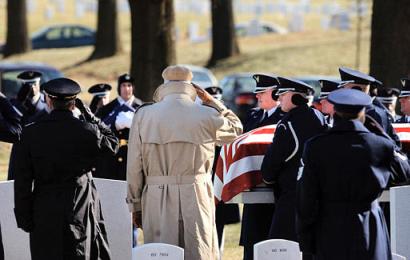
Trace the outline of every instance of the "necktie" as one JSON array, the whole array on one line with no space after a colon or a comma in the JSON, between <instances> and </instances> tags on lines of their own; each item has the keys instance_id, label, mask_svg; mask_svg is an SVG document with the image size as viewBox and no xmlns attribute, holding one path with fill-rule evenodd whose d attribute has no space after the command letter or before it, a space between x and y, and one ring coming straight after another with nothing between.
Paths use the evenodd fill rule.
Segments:
<instances>
[{"instance_id":1,"label":"necktie","mask_svg":"<svg viewBox=\"0 0 410 260\"><path fill-rule=\"evenodd\" d=\"M268 118L268 113L269 112L265 111L260 122L261 122Z\"/></svg>"}]
</instances>

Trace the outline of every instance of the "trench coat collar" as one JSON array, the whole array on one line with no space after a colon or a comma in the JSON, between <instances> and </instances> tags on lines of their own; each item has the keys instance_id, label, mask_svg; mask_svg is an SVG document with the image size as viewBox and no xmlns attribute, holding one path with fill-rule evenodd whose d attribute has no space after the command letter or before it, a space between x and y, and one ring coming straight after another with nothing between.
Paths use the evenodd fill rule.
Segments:
<instances>
[{"instance_id":1,"label":"trench coat collar","mask_svg":"<svg viewBox=\"0 0 410 260\"><path fill-rule=\"evenodd\" d=\"M191 84L184 82L175 81L171 81L166 83L159 86L156 90L153 97L154 102L159 102L164 99L164 97L174 94L187 95L194 102L197 95L195 89Z\"/></svg>"},{"instance_id":2,"label":"trench coat collar","mask_svg":"<svg viewBox=\"0 0 410 260\"><path fill-rule=\"evenodd\" d=\"M333 128L330 129L330 132L362 132L367 133L371 132L363 125L363 123L358 120L349 120L339 119L334 121L334 124Z\"/></svg>"}]
</instances>

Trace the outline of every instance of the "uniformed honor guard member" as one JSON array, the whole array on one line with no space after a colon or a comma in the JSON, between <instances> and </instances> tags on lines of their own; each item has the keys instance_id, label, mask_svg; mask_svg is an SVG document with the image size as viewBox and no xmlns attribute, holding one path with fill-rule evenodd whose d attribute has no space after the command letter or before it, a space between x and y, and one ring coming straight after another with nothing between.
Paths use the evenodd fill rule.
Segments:
<instances>
[{"instance_id":1,"label":"uniformed honor guard member","mask_svg":"<svg viewBox=\"0 0 410 260\"><path fill-rule=\"evenodd\" d=\"M40 82L42 74L36 71L24 71L17 76L21 83L21 87L17 94L17 98L10 100L12 104L21 117L21 124L22 126L36 121L48 114L46 101L44 95L40 90ZM13 147L10 156L9 166L8 171L8 180L12 180L14 177L14 168L16 163L14 160L15 155L14 146Z\"/></svg>"},{"instance_id":2,"label":"uniformed honor guard member","mask_svg":"<svg viewBox=\"0 0 410 260\"><path fill-rule=\"evenodd\" d=\"M393 123L397 120L400 118L396 115L396 110L395 112L398 97L400 93L399 89L393 88L380 88L382 89L378 89L377 100L384 105L384 106L387 110Z\"/></svg>"},{"instance_id":3,"label":"uniformed honor guard member","mask_svg":"<svg viewBox=\"0 0 410 260\"><path fill-rule=\"evenodd\" d=\"M298 173L303 165L301 163L301 159L305 141L314 136L323 132L327 127L323 114L315 109L308 107L308 97L313 95L314 91L312 87L303 82L297 80L279 77L280 86L277 92L282 110L287 113L278 124L275 133L272 144L269 146L262 163L261 169L264 181L269 184L273 184L275 203L275 209L269 234L269 239L284 239L297 241L296 232L296 184Z\"/></svg>"},{"instance_id":4,"label":"uniformed honor guard member","mask_svg":"<svg viewBox=\"0 0 410 260\"><path fill-rule=\"evenodd\" d=\"M20 119L21 119L20 115L16 112L14 107L12 105L0 91L0 141L5 142L13 143L18 141L21 131ZM0 260L4 260L4 253L2 241L1 226L0 224Z\"/></svg>"},{"instance_id":5,"label":"uniformed honor guard member","mask_svg":"<svg viewBox=\"0 0 410 260\"><path fill-rule=\"evenodd\" d=\"M343 86L345 88L360 90L364 92L369 95L370 89L370 85L376 83L376 79L370 76L358 71L349 68L341 67L339 70ZM373 98L372 104L366 108L366 114L373 118L375 120L383 127L384 131L388 134L398 147L401 147L400 140L395 131L391 123L391 120L389 114L384 106L375 98Z\"/></svg>"},{"instance_id":6,"label":"uniformed honor guard member","mask_svg":"<svg viewBox=\"0 0 410 260\"><path fill-rule=\"evenodd\" d=\"M15 213L17 226L30 234L30 248L32 260L57 259L99 259L103 260L110 259L110 253L98 194L92 179L91 169L100 153L115 153L118 147L118 141L110 129L100 122L79 99L75 99L81 88L76 82L66 78L57 78L42 85L46 94L46 101L51 111L48 115L24 128L20 140L16 145L16 176L14 184L15 198ZM75 106L80 110L85 121L76 118L73 113Z\"/></svg>"},{"instance_id":7,"label":"uniformed honor guard member","mask_svg":"<svg viewBox=\"0 0 410 260\"><path fill-rule=\"evenodd\" d=\"M309 140L305 145L303 156L304 167L298 183L297 226L300 249L306 254L313 254L315 260L344 260L349 259L372 260L387 260L392 259L388 234L384 217L377 200L383 190L391 180L398 183L408 181L410 177L410 171L406 156L399 153L397 149L379 125L379 132L372 132L364 126L365 107L372 104L371 98L361 91L349 89L342 89L330 93L328 99L334 104L335 112L335 120L333 128L328 131Z\"/></svg>"},{"instance_id":8,"label":"uniformed honor guard member","mask_svg":"<svg viewBox=\"0 0 410 260\"><path fill-rule=\"evenodd\" d=\"M242 124L236 115L208 93L199 87L195 87L191 82L193 76L191 71L186 67L179 65L167 67L163 72L164 83L156 89L153 99L156 103L140 107L134 117L130 134L129 153L127 169L127 177L128 189L127 202L130 210L133 214L133 221L136 227L143 227L145 243L159 242L171 244L183 247L186 260L213 260L218 259L218 244L215 223L215 208L211 177L212 166L215 145L222 145L233 141L242 131ZM202 105L195 102L197 94L202 101Z\"/></svg>"},{"instance_id":9,"label":"uniformed honor guard member","mask_svg":"<svg viewBox=\"0 0 410 260\"><path fill-rule=\"evenodd\" d=\"M327 122L329 126L333 125L333 117L334 113L333 104L330 103L327 98L330 92L337 90L340 86L340 82L338 81L319 79L319 83L321 87L321 91L319 97L322 109L321 112L325 115L326 119Z\"/></svg>"},{"instance_id":10,"label":"uniformed honor guard member","mask_svg":"<svg viewBox=\"0 0 410 260\"><path fill-rule=\"evenodd\" d=\"M400 107L402 114L402 116L395 122L400 123L410 123L410 79L408 78L405 78L401 79L402 86L402 90L400 92L399 97Z\"/></svg>"},{"instance_id":11,"label":"uniformed honor guard member","mask_svg":"<svg viewBox=\"0 0 410 260\"><path fill-rule=\"evenodd\" d=\"M103 178L122 180L126 180L126 171L127 157L129 132L134 114L135 110L140 106L141 102L133 95L135 86L135 79L128 74L123 74L118 79L118 97L99 110L96 115L107 125L111 128L119 140L120 147L117 154L114 156L107 156L102 159L97 166L96 172L95 176Z\"/></svg>"},{"instance_id":12,"label":"uniformed honor guard member","mask_svg":"<svg viewBox=\"0 0 410 260\"><path fill-rule=\"evenodd\" d=\"M110 92L112 88L111 85L104 83L100 83L92 86L88 89L88 93L92 94L94 96L93 97L90 104L90 109L92 113L96 114L100 108L108 104L110 99Z\"/></svg>"},{"instance_id":13,"label":"uniformed honor guard member","mask_svg":"<svg viewBox=\"0 0 410 260\"><path fill-rule=\"evenodd\" d=\"M279 86L279 81L276 77L262 74L252 75L256 82L256 87L254 91L258 101L258 107L251 110L244 126L244 132L250 131L256 128L277 123L285 114L281 109L277 100L279 96L276 96L277 89ZM244 246L244 260L253 260L253 248L254 244L267 239L270 226L274 210L274 204L244 204L241 228L240 245Z\"/></svg>"}]
</instances>

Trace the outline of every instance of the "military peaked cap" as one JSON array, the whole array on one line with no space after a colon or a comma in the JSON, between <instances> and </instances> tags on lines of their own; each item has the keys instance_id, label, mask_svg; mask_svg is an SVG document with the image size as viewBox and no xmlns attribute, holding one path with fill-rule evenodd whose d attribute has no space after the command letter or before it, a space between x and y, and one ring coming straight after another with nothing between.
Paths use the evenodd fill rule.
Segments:
<instances>
[{"instance_id":1,"label":"military peaked cap","mask_svg":"<svg viewBox=\"0 0 410 260\"><path fill-rule=\"evenodd\" d=\"M339 70L340 76L343 83L354 83L362 85L368 85L375 82L375 78L363 73L349 68L344 67L340 67Z\"/></svg>"},{"instance_id":2,"label":"military peaked cap","mask_svg":"<svg viewBox=\"0 0 410 260\"><path fill-rule=\"evenodd\" d=\"M402 89L400 93L399 97L403 97L410 96L410 79L408 78L403 78L401 79Z\"/></svg>"},{"instance_id":3,"label":"military peaked cap","mask_svg":"<svg viewBox=\"0 0 410 260\"><path fill-rule=\"evenodd\" d=\"M338 89L340 86L340 81L339 81L321 79L320 78L319 83L321 87L321 91L319 97L319 99L326 99L330 92L331 92Z\"/></svg>"},{"instance_id":4,"label":"military peaked cap","mask_svg":"<svg viewBox=\"0 0 410 260\"><path fill-rule=\"evenodd\" d=\"M102 83L98 84L91 86L88 90L89 93L95 96L106 96L112 88L111 85L105 83Z\"/></svg>"},{"instance_id":5,"label":"military peaked cap","mask_svg":"<svg viewBox=\"0 0 410 260\"><path fill-rule=\"evenodd\" d=\"M328 97L328 101L333 104L335 111L343 112L348 113L356 113L360 112L364 108L372 104L372 100L370 96L363 92L358 90L352 89L340 89L330 93Z\"/></svg>"},{"instance_id":6,"label":"military peaked cap","mask_svg":"<svg viewBox=\"0 0 410 260\"><path fill-rule=\"evenodd\" d=\"M35 71L25 71L21 73L16 77L24 82L33 82L40 81L41 75L42 77L42 73Z\"/></svg>"},{"instance_id":7,"label":"military peaked cap","mask_svg":"<svg viewBox=\"0 0 410 260\"><path fill-rule=\"evenodd\" d=\"M76 95L80 93L81 92L81 88L78 83L70 79L66 78L58 78L49 81L43 84L42 87L43 88L45 93L51 98L61 100L70 100L76 98Z\"/></svg>"},{"instance_id":8,"label":"military peaked cap","mask_svg":"<svg viewBox=\"0 0 410 260\"><path fill-rule=\"evenodd\" d=\"M304 94L309 95L313 95L314 93L314 88L309 85L301 81L294 79L282 77L278 77L280 84L279 88L276 90L278 90L277 95L281 95L285 93L290 91Z\"/></svg>"},{"instance_id":9,"label":"military peaked cap","mask_svg":"<svg viewBox=\"0 0 410 260\"><path fill-rule=\"evenodd\" d=\"M254 93L257 93L266 91L269 89L271 89L278 88L280 84L278 79L277 77L261 74L255 74L252 76L255 81L256 81L256 87L254 91Z\"/></svg>"},{"instance_id":10,"label":"military peaked cap","mask_svg":"<svg viewBox=\"0 0 410 260\"><path fill-rule=\"evenodd\" d=\"M381 102L387 104L392 104L396 103L397 99L398 95L399 97L400 92L398 89L394 88L382 88L378 89L378 94L376 98Z\"/></svg>"}]
</instances>

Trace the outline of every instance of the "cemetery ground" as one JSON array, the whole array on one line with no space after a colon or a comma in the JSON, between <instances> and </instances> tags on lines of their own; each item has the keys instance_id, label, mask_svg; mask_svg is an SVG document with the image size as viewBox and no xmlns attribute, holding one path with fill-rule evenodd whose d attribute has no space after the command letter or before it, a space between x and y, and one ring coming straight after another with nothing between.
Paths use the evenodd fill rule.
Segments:
<instances>
[{"instance_id":1,"label":"cemetery ground","mask_svg":"<svg viewBox=\"0 0 410 260\"><path fill-rule=\"evenodd\" d=\"M264 72L287 76L320 75L338 75L338 66L355 67L355 31L353 30L343 32L335 30L323 31L320 27L320 17L311 17L305 21L305 28L303 32L281 35L267 34L260 36L238 38L241 51L241 55L219 63L216 67L211 69L219 80L228 74L238 72ZM88 87L96 83L103 82L111 83L116 89L116 80L119 75L129 70L130 62L130 33L129 14L120 15L120 23L123 52L114 57L83 63L92 52L93 47L85 47L66 49L37 50L26 54L11 57L6 60L15 61L34 61L47 63L61 70L65 75L79 82L83 89L80 97L86 101L91 99L87 92ZM187 33L181 30L179 39L177 43L177 63L205 66L210 54L210 42L192 43L183 35ZM240 224L226 226L224 259L231 260L241 259L243 248L238 246L240 230ZM369 61L370 29L369 17L363 24L360 70L367 72ZM193 20L199 22L202 35L209 21L209 17L190 14L176 14L176 23L179 28L188 28L188 22ZM95 27L95 15L90 15L77 19L66 14L57 14L53 19L63 23L77 23ZM5 180L7 173L9 155L11 146L0 142L0 180ZM44 20L43 14L29 16L30 33L53 22ZM286 20L280 16L275 18L262 16L261 21L274 21L281 25L285 25ZM236 18L236 22L248 21L254 17L250 15L241 15ZM0 26L0 42L4 42L5 34L5 26ZM0 16L4 18L5 10L0 5ZM39 5L46 4L47 0L39 0ZM112 90L111 98L115 98L117 92ZM145 84L142 82L137 82L137 92L139 84Z\"/></svg>"}]
</instances>

